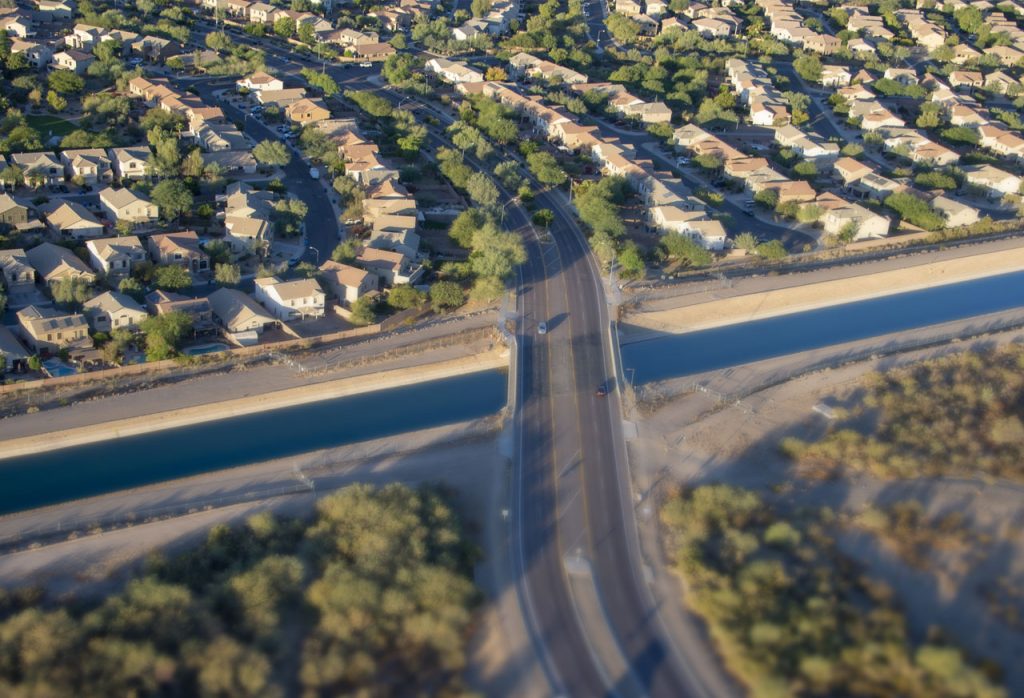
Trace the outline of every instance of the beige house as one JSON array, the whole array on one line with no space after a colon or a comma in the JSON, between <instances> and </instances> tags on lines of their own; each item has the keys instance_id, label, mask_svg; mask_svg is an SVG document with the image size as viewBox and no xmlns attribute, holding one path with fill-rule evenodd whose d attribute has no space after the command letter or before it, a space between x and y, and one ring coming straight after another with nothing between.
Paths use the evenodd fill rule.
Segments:
<instances>
[{"instance_id":1,"label":"beige house","mask_svg":"<svg viewBox=\"0 0 1024 698\"><path fill-rule=\"evenodd\" d=\"M422 276L423 270L422 266L413 264L406 256L399 252L369 247L364 247L356 258L356 262L365 269L377 275L389 285L406 284L413 284Z\"/></svg>"},{"instance_id":2,"label":"beige house","mask_svg":"<svg viewBox=\"0 0 1024 698\"><path fill-rule=\"evenodd\" d=\"M105 150L98 148L64 150L60 155L64 168L64 173L69 179L78 180L85 184L94 185L101 182L108 183L113 180L113 170L111 162Z\"/></svg>"},{"instance_id":3,"label":"beige house","mask_svg":"<svg viewBox=\"0 0 1024 698\"><path fill-rule=\"evenodd\" d=\"M211 306L207 298L193 298L171 292L156 290L146 296L147 307L154 315L162 315L173 312L181 312L188 316L192 323L193 330L197 332L209 331L215 328Z\"/></svg>"},{"instance_id":4,"label":"beige house","mask_svg":"<svg viewBox=\"0 0 1024 698\"><path fill-rule=\"evenodd\" d=\"M93 332L103 332L108 333L118 329L135 330L143 320L149 317L147 311L132 298L119 292L108 291L87 301L83 305L83 312Z\"/></svg>"},{"instance_id":5,"label":"beige house","mask_svg":"<svg viewBox=\"0 0 1024 698\"><path fill-rule=\"evenodd\" d=\"M75 313L65 313L54 309L29 306L17 312L20 335L28 346L37 354L56 353L63 349L82 348L92 348L92 342L89 336L87 320L83 315Z\"/></svg>"},{"instance_id":6,"label":"beige house","mask_svg":"<svg viewBox=\"0 0 1024 698\"><path fill-rule=\"evenodd\" d=\"M148 260L147 251L136 235L112 237L86 241L86 246L90 259L90 263L97 271L109 276L124 276L129 275L135 265Z\"/></svg>"},{"instance_id":7,"label":"beige house","mask_svg":"<svg viewBox=\"0 0 1024 698\"><path fill-rule=\"evenodd\" d=\"M28 213L28 208L14 200L11 196L5 193L0 193L0 224L14 227L23 226L28 223L29 218Z\"/></svg>"},{"instance_id":8,"label":"beige house","mask_svg":"<svg viewBox=\"0 0 1024 698\"><path fill-rule=\"evenodd\" d=\"M255 279L254 297L279 320L283 322L311 318L324 317L326 296L316 279L301 279L289 281L282 281L276 277Z\"/></svg>"},{"instance_id":9,"label":"beige house","mask_svg":"<svg viewBox=\"0 0 1024 698\"><path fill-rule=\"evenodd\" d=\"M61 281L66 278L72 278L81 279L89 283L93 283L97 277L82 260L69 249L47 242L26 251L26 256L40 278L48 284L53 284Z\"/></svg>"},{"instance_id":10,"label":"beige house","mask_svg":"<svg viewBox=\"0 0 1024 698\"><path fill-rule=\"evenodd\" d=\"M14 153L9 156L11 164L21 169L26 183L32 186L54 185L63 181L64 175L64 169L60 161L55 154L48 152L35 152L31 153Z\"/></svg>"},{"instance_id":11,"label":"beige house","mask_svg":"<svg viewBox=\"0 0 1024 698\"><path fill-rule=\"evenodd\" d=\"M155 221L159 215L159 210L156 204L126 188L108 187L99 192L100 205L110 220L119 221L127 221L131 223L145 223Z\"/></svg>"},{"instance_id":12,"label":"beige house","mask_svg":"<svg viewBox=\"0 0 1024 698\"><path fill-rule=\"evenodd\" d=\"M88 67L94 62L95 58L93 55L74 49L69 49L57 53L52 56L52 63L56 69L61 69L70 71L78 75L84 74Z\"/></svg>"},{"instance_id":13,"label":"beige house","mask_svg":"<svg viewBox=\"0 0 1024 698\"><path fill-rule=\"evenodd\" d=\"M79 203L69 200L54 200L40 206L40 210L44 216L48 225L55 231L65 236L78 240L100 237L105 233L103 224L87 209Z\"/></svg>"},{"instance_id":14,"label":"beige house","mask_svg":"<svg viewBox=\"0 0 1024 698\"><path fill-rule=\"evenodd\" d=\"M1017 194L1022 188L1022 178L987 164L963 166L962 170L966 181L970 184L985 190L989 198L997 199L1007 194Z\"/></svg>"},{"instance_id":15,"label":"beige house","mask_svg":"<svg viewBox=\"0 0 1024 698\"><path fill-rule=\"evenodd\" d=\"M377 276L359 268L329 260L320 266L320 277L335 296L345 304L350 305L367 293L378 290L379 281Z\"/></svg>"},{"instance_id":16,"label":"beige house","mask_svg":"<svg viewBox=\"0 0 1024 698\"><path fill-rule=\"evenodd\" d=\"M329 110L324 102L318 98L304 98L288 105L285 110L288 119L301 125L309 124L329 119L331 115Z\"/></svg>"},{"instance_id":17,"label":"beige house","mask_svg":"<svg viewBox=\"0 0 1024 698\"><path fill-rule=\"evenodd\" d=\"M226 331L232 334L247 332L261 333L266 326L275 323L275 318L269 314L262 306L245 293L234 289L221 288L209 295L208 300L216 320Z\"/></svg>"},{"instance_id":18,"label":"beige house","mask_svg":"<svg viewBox=\"0 0 1024 698\"><path fill-rule=\"evenodd\" d=\"M151 235L148 239L149 252L154 262L159 265L180 265L193 272L209 270L209 257L200 247L197 234L193 231L181 231L177 232Z\"/></svg>"},{"instance_id":19,"label":"beige house","mask_svg":"<svg viewBox=\"0 0 1024 698\"><path fill-rule=\"evenodd\" d=\"M145 179L150 175L149 160L151 153L148 147L141 146L134 147L114 148L107 150L116 174L120 181Z\"/></svg>"},{"instance_id":20,"label":"beige house","mask_svg":"<svg viewBox=\"0 0 1024 698\"><path fill-rule=\"evenodd\" d=\"M0 251L0 271L9 296L29 291L33 288L35 280L35 271L23 249L6 249Z\"/></svg>"},{"instance_id":21,"label":"beige house","mask_svg":"<svg viewBox=\"0 0 1024 698\"><path fill-rule=\"evenodd\" d=\"M275 91L279 91L284 89L283 81L263 71L258 71L235 82L236 86L240 89L244 88L254 92L258 92L264 90Z\"/></svg>"}]
</instances>

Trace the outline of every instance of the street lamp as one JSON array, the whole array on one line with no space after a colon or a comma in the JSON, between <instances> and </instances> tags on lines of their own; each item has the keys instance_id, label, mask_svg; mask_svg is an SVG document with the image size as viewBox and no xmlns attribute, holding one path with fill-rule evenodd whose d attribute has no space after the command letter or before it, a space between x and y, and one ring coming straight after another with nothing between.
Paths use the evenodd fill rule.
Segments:
<instances>
[{"instance_id":1,"label":"street lamp","mask_svg":"<svg viewBox=\"0 0 1024 698\"><path fill-rule=\"evenodd\" d=\"M313 250L314 251L316 255L315 260L316 258L316 266L319 267L319 253L320 255L318 248L315 247L311 245L308 245L309 249Z\"/></svg>"},{"instance_id":2,"label":"street lamp","mask_svg":"<svg viewBox=\"0 0 1024 698\"><path fill-rule=\"evenodd\" d=\"M517 196L508 201L507 203L502 206L501 211L500 222L503 227L504 219L507 207L512 204L519 202L519 197Z\"/></svg>"}]
</instances>

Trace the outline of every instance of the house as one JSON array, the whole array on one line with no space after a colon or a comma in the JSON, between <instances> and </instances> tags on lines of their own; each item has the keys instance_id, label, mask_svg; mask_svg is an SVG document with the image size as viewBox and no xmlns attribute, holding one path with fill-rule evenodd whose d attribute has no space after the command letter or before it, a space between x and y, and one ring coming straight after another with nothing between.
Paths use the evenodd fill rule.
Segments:
<instances>
[{"instance_id":1,"label":"house","mask_svg":"<svg viewBox=\"0 0 1024 698\"><path fill-rule=\"evenodd\" d=\"M24 250L20 249L5 249L0 251L0 269L8 297L28 293L33 290L35 281L35 271Z\"/></svg>"},{"instance_id":2,"label":"house","mask_svg":"<svg viewBox=\"0 0 1024 698\"><path fill-rule=\"evenodd\" d=\"M26 183L32 186L54 185L63 182L64 174L64 169L60 161L53 152L34 152L32 153L14 153L9 156L11 165L16 166L22 171Z\"/></svg>"},{"instance_id":3,"label":"house","mask_svg":"<svg viewBox=\"0 0 1024 698\"><path fill-rule=\"evenodd\" d=\"M193 230L152 235L148 239L148 245L150 256L157 265L177 265L182 266L192 272L207 271L210 267L209 256L200 248L198 236Z\"/></svg>"},{"instance_id":4,"label":"house","mask_svg":"<svg viewBox=\"0 0 1024 698\"><path fill-rule=\"evenodd\" d=\"M995 71L985 75L984 82L985 89L994 92L1004 94L1012 90L1021 88L1021 83L1005 73L1001 71Z\"/></svg>"},{"instance_id":5,"label":"house","mask_svg":"<svg viewBox=\"0 0 1024 698\"><path fill-rule=\"evenodd\" d=\"M108 291L85 302L82 307L85 316L93 332L101 332L108 333L118 329L135 330L141 322L149 317L147 311L137 302L129 296L118 292Z\"/></svg>"},{"instance_id":6,"label":"house","mask_svg":"<svg viewBox=\"0 0 1024 698\"><path fill-rule=\"evenodd\" d=\"M970 225L977 222L980 217L979 210L950 197L940 194L930 200L931 207L946 217L946 227L952 228Z\"/></svg>"},{"instance_id":7,"label":"house","mask_svg":"<svg viewBox=\"0 0 1024 698\"><path fill-rule=\"evenodd\" d=\"M919 79L916 70L905 68L887 68L883 74L883 78L895 81L905 86L909 86L917 83Z\"/></svg>"},{"instance_id":8,"label":"house","mask_svg":"<svg viewBox=\"0 0 1024 698\"><path fill-rule=\"evenodd\" d=\"M470 19L460 26L456 27L452 29L452 38L456 41L467 41L477 36L485 34L487 29L487 24L484 20L476 19Z\"/></svg>"},{"instance_id":9,"label":"house","mask_svg":"<svg viewBox=\"0 0 1024 698\"><path fill-rule=\"evenodd\" d=\"M379 279L376 275L358 268L329 260L319 267L321 279L335 296L345 304L350 305L369 292L378 290Z\"/></svg>"},{"instance_id":10,"label":"house","mask_svg":"<svg viewBox=\"0 0 1024 698\"><path fill-rule=\"evenodd\" d=\"M773 126L789 122L790 117L787 105L781 102L768 101L759 97L752 97L750 103L750 116L753 124L763 126Z\"/></svg>"},{"instance_id":11,"label":"house","mask_svg":"<svg viewBox=\"0 0 1024 698\"><path fill-rule=\"evenodd\" d=\"M258 91L256 94L257 101L263 105L268 105L272 104L282 108L286 107L305 98L306 93L304 88L290 88L275 90L266 89Z\"/></svg>"},{"instance_id":12,"label":"house","mask_svg":"<svg viewBox=\"0 0 1024 698\"><path fill-rule=\"evenodd\" d=\"M96 280L96 276L82 260L69 249L48 242L43 243L25 252L29 262L41 280L48 284L53 284L61 281L66 278L80 279L88 283L92 283Z\"/></svg>"},{"instance_id":13,"label":"house","mask_svg":"<svg viewBox=\"0 0 1024 698\"><path fill-rule=\"evenodd\" d=\"M839 155L839 148L837 144L825 141L817 136L810 136L794 126L787 124L776 129L774 135L775 141L785 148L789 148L797 153L803 158L817 163L835 160Z\"/></svg>"},{"instance_id":14,"label":"house","mask_svg":"<svg viewBox=\"0 0 1024 698\"><path fill-rule=\"evenodd\" d=\"M258 163L252 153L246 150L223 150L212 152L206 152L202 154L204 168L212 164L216 164L222 174L233 174L237 173L254 174L258 169Z\"/></svg>"},{"instance_id":15,"label":"house","mask_svg":"<svg viewBox=\"0 0 1024 698\"><path fill-rule=\"evenodd\" d=\"M966 180L969 184L986 190L988 198L997 199L1006 194L1016 194L1021 190L1022 178L987 164L962 166L962 170Z\"/></svg>"},{"instance_id":16,"label":"house","mask_svg":"<svg viewBox=\"0 0 1024 698\"><path fill-rule=\"evenodd\" d=\"M261 2L253 2L248 9L248 19L251 24L268 24L272 15L277 9L272 5Z\"/></svg>"},{"instance_id":17,"label":"house","mask_svg":"<svg viewBox=\"0 0 1024 698\"><path fill-rule=\"evenodd\" d=\"M698 18L691 23L694 30L698 32L702 37L710 39L717 38L724 38L731 35L734 28L732 24L713 18Z\"/></svg>"},{"instance_id":18,"label":"house","mask_svg":"<svg viewBox=\"0 0 1024 698\"><path fill-rule=\"evenodd\" d=\"M244 253L249 252L262 245L269 243L273 235L273 228L271 221L274 197L270 192L256 190L244 183L239 182L230 184L223 199L225 203L224 221L227 234L226 239L235 253Z\"/></svg>"},{"instance_id":19,"label":"house","mask_svg":"<svg viewBox=\"0 0 1024 698\"><path fill-rule=\"evenodd\" d=\"M279 320L284 322L309 318L324 317L326 296L316 279L301 279L289 281L283 281L276 277L267 277L255 279L254 297Z\"/></svg>"},{"instance_id":20,"label":"house","mask_svg":"<svg viewBox=\"0 0 1024 698\"><path fill-rule=\"evenodd\" d=\"M108 154L113 164L114 171L120 181L146 179L151 171L149 167L150 149L144 146L109 148Z\"/></svg>"},{"instance_id":21,"label":"house","mask_svg":"<svg viewBox=\"0 0 1024 698\"><path fill-rule=\"evenodd\" d=\"M113 171L112 164L105 150L98 148L63 150L60 155L64 168L64 174L71 180L89 185L95 185L101 182L108 183L113 180Z\"/></svg>"},{"instance_id":22,"label":"house","mask_svg":"<svg viewBox=\"0 0 1024 698\"><path fill-rule=\"evenodd\" d=\"M13 372L18 373L24 372L28 367L29 353L11 330L4 326L0 326L0 359L2 359L2 368L0 368L0 374Z\"/></svg>"},{"instance_id":23,"label":"house","mask_svg":"<svg viewBox=\"0 0 1024 698\"><path fill-rule=\"evenodd\" d=\"M0 193L0 224L14 228L26 225L29 219L28 212L28 208L14 200L9 194L4 193Z\"/></svg>"},{"instance_id":24,"label":"house","mask_svg":"<svg viewBox=\"0 0 1024 698\"><path fill-rule=\"evenodd\" d=\"M849 202L831 193L826 193L817 197L815 202L824 212L819 220L825 232L831 235L840 235L853 230L853 239L857 240L884 237L888 235L891 223L889 219L874 212L858 204Z\"/></svg>"},{"instance_id":25,"label":"house","mask_svg":"<svg viewBox=\"0 0 1024 698\"><path fill-rule=\"evenodd\" d=\"M155 221L159 215L158 206L132 190L127 188L107 187L99 192L99 198L100 206L111 221L126 221L132 223L145 223Z\"/></svg>"},{"instance_id":26,"label":"house","mask_svg":"<svg viewBox=\"0 0 1024 698\"><path fill-rule=\"evenodd\" d=\"M16 313L21 336L32 351L37 354L56 353L63 349L80 348L92 348L92 343L88 331L88 323L83 315L75 313L67 313L53 309L29 306Z\"/></svg>"},{"instance_id":27,"label":"house","mask_svg":"<svg viewBox=\"0 0 1024 698\"><path fill-rule=\"evenodd\" d=\"M275 319L260 305L248 295L235 289L222 288L215 291L207 297L215 319L230 334L249 332L261 333L267 325L275 324Z\"/></svg>"},{"instance_id":28,"label":"house","mask_svg":"<svg viewBox=\"0 0 1024 698\"><path fill-rule=\"evenodd\" d=\"M104 226L91 212L82 205L74 201L57 199L41 205L39 209L51 229L67 237L77 240L100 237L104 234Z\"/></svg>"},{"instance_id":29,"label":"house","mask_svg":"<svg viewBox=\"0 0 1024 698\"><path fill-rule=\"evenodd\" d=\"M328 119L331 117L330 111L322 100L318 98L304 98L288 105L285 110L288 119L301 125L304 125Z\"/></svg>"},{"instance_id":30,"label":"house","mask_svg":"<svg viewBox=\"0 0 1024 698\"><path fill-rule=\"evenodd\" d=\"M466 82L482 82L485 76L477 71L470 68L463 63L442 58L432 58L425 63L425 69L434 73L447 82L455 84Z\"/></svg>"},{"instance_id":31,"label":"house","mask_svg":"<svg viewBox=\"0 0 1024 698\"><path fill-rule=\"evenodd\" d=\"M360 31L353 28L345 28L327 33L324 37L325 41L347 47L368 44L372 44L379 43L379 35L373 31Z\"/></svg>"},{"instance_id":32,"label":"house","mask_svg":"<svg viewBox=\"0 0 1024 698\"><path fill-rule=\"evenodd\" d=\"M70 21L73 17L75 12L75 5L69 0L36 0L37 16L43 22L49 23Z\"/></svg>"},{"instance_id":33,"label":"house","mask_svg":"<svg viewBox=\"0 0 1024 698\"><path fill-rule=\"evenodd\" d=\"M954 71L949 74L949 83L951 87L958 89L969 89L980 88L984 86L984 77L982 73L975 71Z\"/></svg>"},{"instance_id":34,"label":"house","mask_svg":"<svg viewBox=\"0 0 1024 698\"><path fill-rule=\"evenodd\" d=\"M161 315L173 312L181 312L189 317L194 332L198 333L207 332L215 329L212 308L207 298L193 298L171 292L156 290L146 296L146 304L150 312L156 315Z\"/></svg>"},{"instance_id":35,"label":"house","mask_svg":"<svg viewBox=\"0 0 1024 698\"><path fill-rule=\"evenodd\" d=\"M84 74L86 70L95 60L94 56L76 49L70 49L53 54L52 61L55 68L70 71L78 75Z\"/></svg>"},{"instance_id":36,"label":"house","mask_svg":"<svg viewBox=\"0 0 1024 698\"><path fill-rule=\"evenodd\" d=\"M86 244L91 266L99 272L109 276L125 276L130 274L134 265L148 260L147 251L137 236L129 235L89 240Z\"/></svg>"},{"instance_id":37,"label":"house","mask_svg":"<svg viewBox=\"0 0 1024 698\"><path fill-rule=\"evenodd\" d=\"M378 276L389 285L405 284L413 284L422 276L423 270L422 266L415 265L402 253L370 247L363 247L356 259L356 263Z\"/></svg>"},{"instance_id":38,"label":"house","mask_svg":"<svg viewBox=\"0 0 1024 698\"><path fill-rule=\"evenodd\" d=\"M239 90L244 89L254 92L260 92L264 90L273 91L279 91L284 89L284 84L282 80L271 75L263 71L258 71L248 76L240 79L236 81L236 85Z\"/></svg>"},{"instance_id":39,"label":"house","mask_svg":"<svg viewBox=\"0 0 1024 698\"><path fill-rule=\"evenodd\" d=\"M1002 155L1013 156L1019 158L1024 158L1024 139L1020 138L1001 126L990 123L981 126L977 129L980 136L980 145Z\"/></svg>"},{"instance_id":40,"label":"house","mask_svg":"<svg viewBox=\"0 0 1024 698\"><path fill-rule=\"evenodd\" d=\"M11 54L22 54L25 56L29 66L40 70L50 64L53 56L53 51L48 45L34 41L30 41L17 38L11 39L10 48Z\"/></svg>"},{"instance_id":41,"label":"house","mask_svg":"<svg viewBox=\"0 0 1024 698\"><path fill-rule=\"evenodd\" d=\"M850 84L853 76L846 67L837 65L823 65L821 75L821 85L831 87L842 87Z\"/></svg>"},{"instance_id":42,"label":"house","mask_svg":"<svg viewBox=\"0 0 1024 698\"><path fill-rule=\"evenodd\" d=\"M31 21L26 17L16 14L9 14L0 18L0 28L8 34L8 36L24 39L36 35Z\"/></svg>"},{"instance_id":43,"label":"house","mask_svg":"<svg viewBox=\"0 0 1024 698\"><path fill-rule=\"evenodd\" d=\"M352 51L356 57L368 61L383 60L392 55L396 54L396 49L388 43L365 43L353 46Z\"/></svg>"}]
</instances>

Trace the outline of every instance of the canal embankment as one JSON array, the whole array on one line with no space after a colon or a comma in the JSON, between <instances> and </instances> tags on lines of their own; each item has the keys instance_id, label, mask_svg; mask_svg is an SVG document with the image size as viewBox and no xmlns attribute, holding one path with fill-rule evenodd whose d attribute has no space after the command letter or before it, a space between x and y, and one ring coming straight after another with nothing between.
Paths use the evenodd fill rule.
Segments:
<instances>
[{"instance_id":1,"label":"canal embankment","mask_svg":"<svg viewBox=\"0 0 1024 698\"><path fill-rule=\"evenodd\" d=\"M57 411L47 412L42 420L25 420L21 426L10 421L0 433L0 461L61 449L223 420L310 403L328 401L366 393L386 390L484 371L508 368L509 354L507 347L497 344L487 350L470 355L423 364L378 371L264 392L255 391L250 394L232 399L218 400L214 394L207 394L209 402L167 410L162 410L63 428ZM29 428L28 423L34 427L47 426L46 430L31 434L3 436L1 432L17 432L18 427ZM145 396L150 407L159 407L161 403ZM84 416L97 416L98 410L82 410Z\"/></svg>"},{"instance_id":2,"label":"canal embankment","mask_svg":"<svg viewBox=\"0 0 1024 698\"><path fill-rule=\"evenodd\" d=\"M841 266L800 273L772 275L768 269L762 276L731 280L725 279L697 282L679 287L672 294L650 299L638 298L626 304L622 321L624 344L643 340L663 334L680 334L808 311L1020 271L1024 268L1024 239L1007 239L982 244L895 257L856 265Z\"/></svg>"}]
</instances>

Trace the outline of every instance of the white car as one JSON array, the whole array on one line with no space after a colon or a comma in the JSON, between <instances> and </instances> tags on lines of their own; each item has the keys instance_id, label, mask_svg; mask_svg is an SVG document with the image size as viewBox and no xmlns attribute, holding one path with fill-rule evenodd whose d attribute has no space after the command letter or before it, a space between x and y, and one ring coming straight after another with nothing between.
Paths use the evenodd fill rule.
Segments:
<instances>
[{"instance_id":1,"label":"white car","mask_svg":"<svg viewBox=\"0 0 1024 698\"><path fill-rule=\"evenodd\" d=\"M359 64L359 67L364 68L372 68L373 64L370 62L363 62Z\"/></svg>"},{"instance_id":2,"label":"white car","mask_svg":"<svg viewBox=\"0 0 1024 698\"><path fill-rule=\"evenodd\" d=\"M546 322L538 322L537 330L539 335L545 335L547 332L547 327Z\"/></svg>"}]
</instances>

